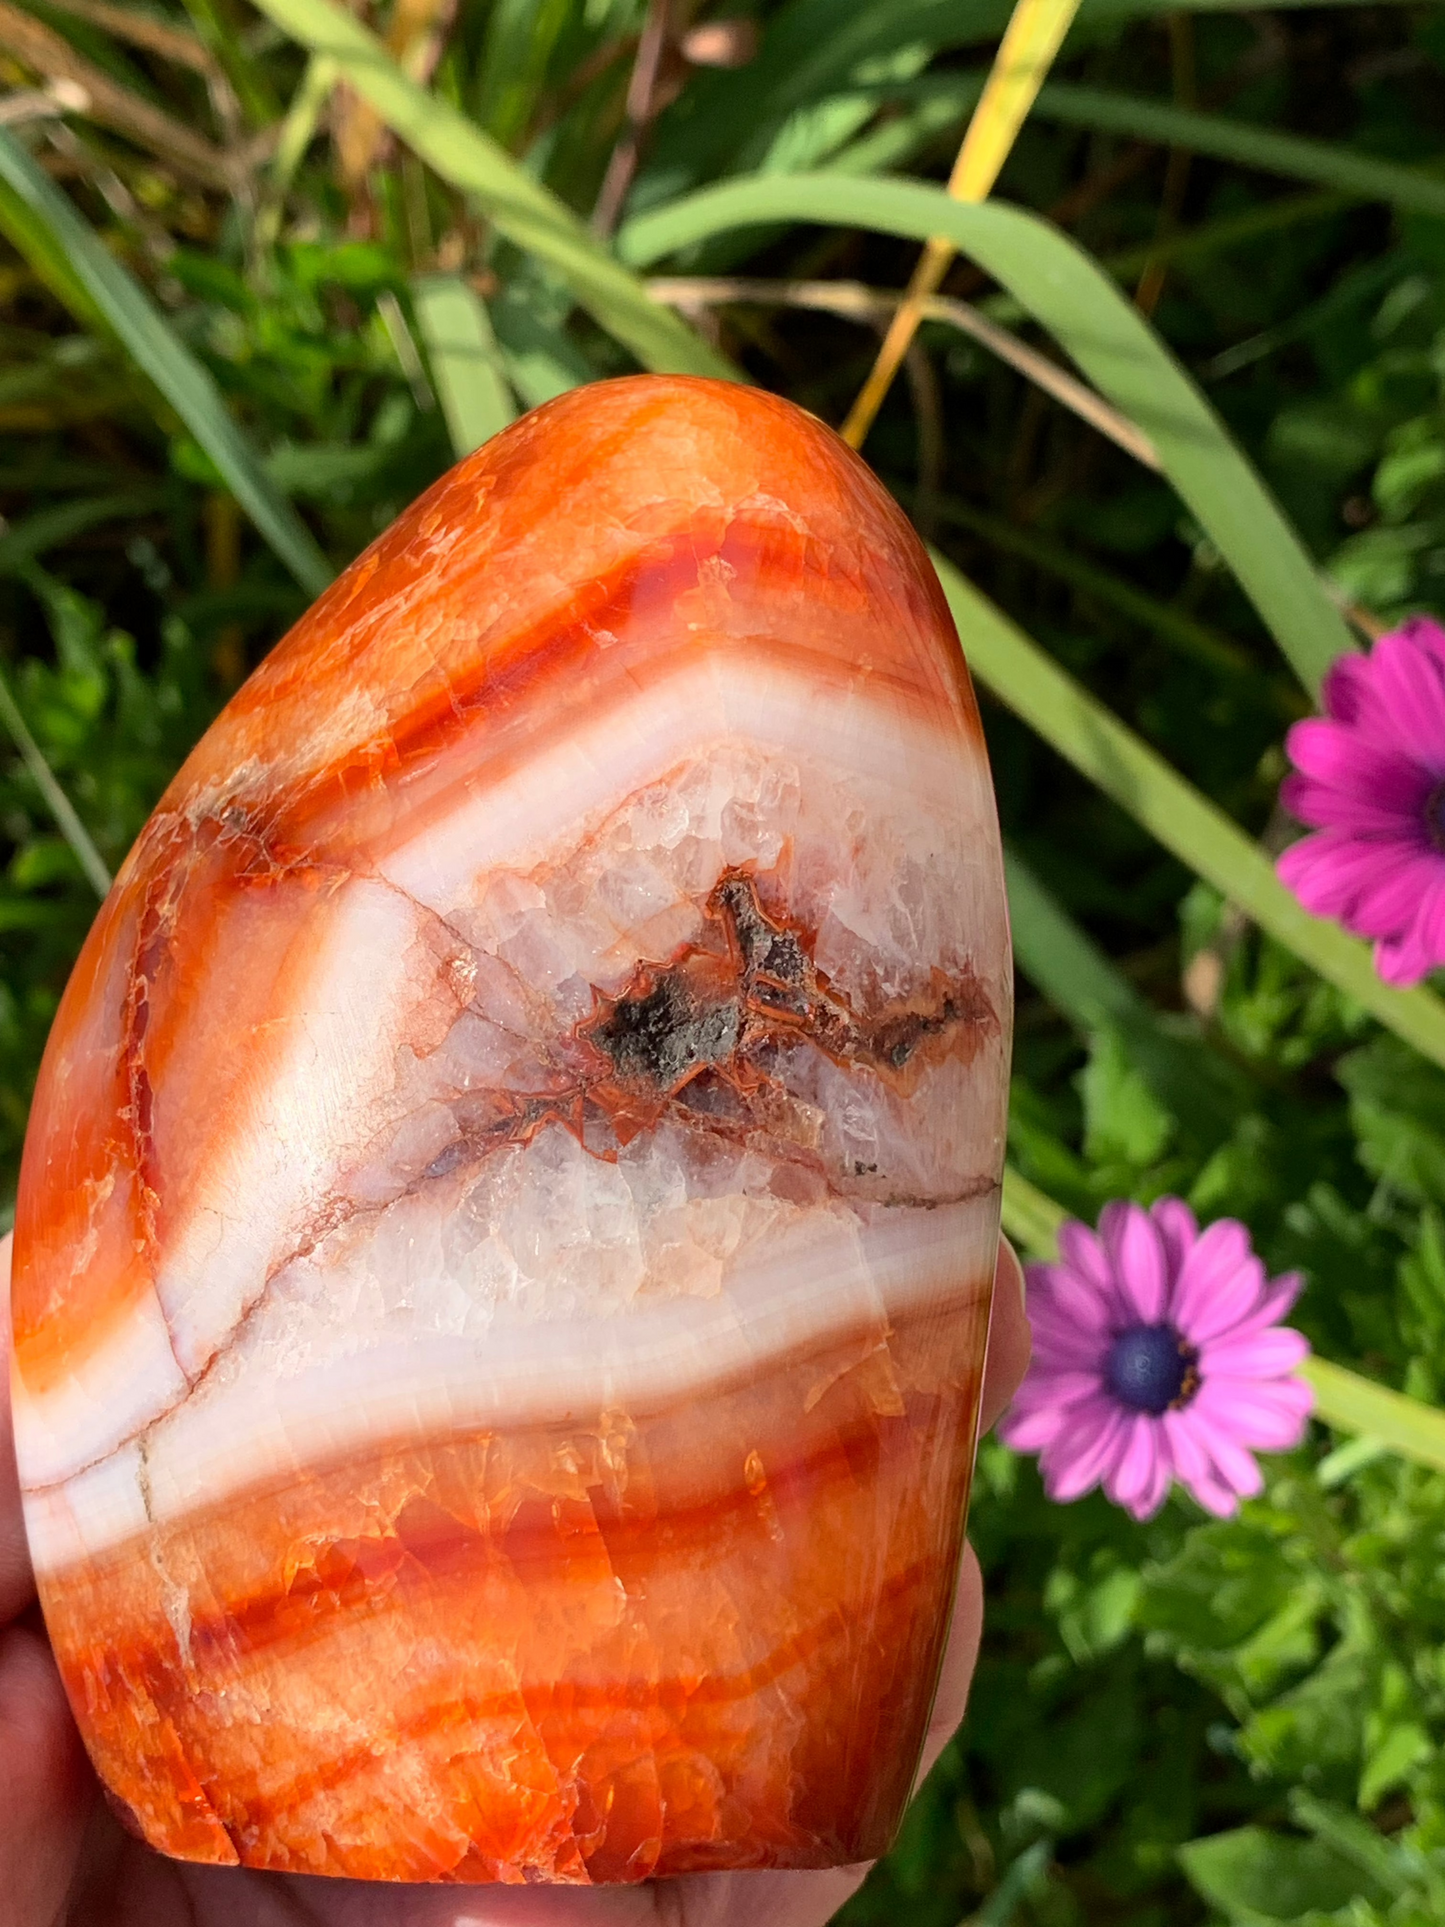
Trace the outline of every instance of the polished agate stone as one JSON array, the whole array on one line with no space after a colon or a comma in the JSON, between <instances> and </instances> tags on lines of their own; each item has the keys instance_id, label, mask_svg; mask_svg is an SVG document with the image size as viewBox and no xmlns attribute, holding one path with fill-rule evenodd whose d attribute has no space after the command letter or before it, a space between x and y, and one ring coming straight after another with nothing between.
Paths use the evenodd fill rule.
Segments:
<instances>
[{"instance_id":1,"label":"polished agate stone","mask_svg":"<svg viewBox=\"0 0 1445 1927\"><path fill-rule=\"evenodd\" d=\"M618 1882L701 1869L845 1864L886 1848L914 1775L960 1555L996 1239L1010 1013L1005 903L986 752L955 630L922 547L866 468L825 427L781 400L722 383L637 377L570 393L527 417L443 477L327 591L230 703L169 788L102 907L54 1022L26 1145L15 1241L15 1411L27 1523L46 1617L85 1743L118 1809L156 1849L193 1861L394 1880Z\"/></svg>"}]
</instances>

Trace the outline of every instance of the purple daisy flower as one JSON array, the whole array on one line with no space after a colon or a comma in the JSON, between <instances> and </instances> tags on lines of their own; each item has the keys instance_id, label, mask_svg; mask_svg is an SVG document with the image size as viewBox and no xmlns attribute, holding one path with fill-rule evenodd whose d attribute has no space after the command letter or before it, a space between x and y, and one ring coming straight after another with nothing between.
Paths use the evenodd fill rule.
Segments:
<instances>
[{"instance_id":1,"label":"purple daisy flower","mask_svg":"<svg viewBox=\"0 0 1445 1927\"><path fill-rule=\"evenodd\" d=\"M1375 942L1375 967L1386 984L1412 986L1445 960L1445 627L1421 616L1380 638L1368 655L1344 655L1333 664L1322 687L1326 717L1300 721L1288 732L1287 749L1298 773L1286 779L1280 797L1292 814L1318 831L1283 852L1277 871L1305 908Z\"/></svg>"},{"instance_id":2,"label":"purple daisy flower","mask_svg":"<svg viewBox=\"0 0 1445 1927\"><path fill-rule=\"evenodd\" d=\"M998 1430L1006 1445L1038 1455L1048 1497L1058 1502L1073 1501L1100 1482L1109 1498L1142 1520L1156 1513L1177 1478L1211 1514L1227 1516L1263 1485L1252 1451L1289 1449L1301 1439L1313 1401L1312 1389L1294 1373L1310 1348L1300 1333L1278 1326L1303 1286L1298 1273L1268 1280L1243 1224L1226 1218L1200 1231L1193 1213L1177 1198L1163 1198L1148 1211L1129 1201L1111 1202L1101 1214L1097 1233L1073 1219L1060 1228L1058 1262L1026 1266L1034 1355L1027 1377Z\"/></svg>"}]
</instances>

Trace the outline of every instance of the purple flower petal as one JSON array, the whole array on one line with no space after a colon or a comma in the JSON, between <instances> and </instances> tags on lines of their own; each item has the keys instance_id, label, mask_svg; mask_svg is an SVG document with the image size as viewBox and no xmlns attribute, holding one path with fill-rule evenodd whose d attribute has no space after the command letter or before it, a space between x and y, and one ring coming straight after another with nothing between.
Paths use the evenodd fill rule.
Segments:
<instances>
[{"instance_id":1,"label":"purple flower petal","mask_svg":"<svg viewBox=\"0 0 1445 1927\"><path fill-rule=\"evenodd\" d=\"M1188 1410L1195 1427L1195 1435L1205 1450L1220 1480L1231 1489L1244 1497L1255 1497L1262 1489L1262 1476L1253 1455L1231 1435L1226 1419L1213 1416L1200 1405L1205 1393L1201 1392Z\"/></svg>"},{"instance_id":2,"label":"purple flower petal","mask_svg":"<svg viewBox=\"0 0 1445 1927\"><path fill-rule=\"evenodd\" d=\"M1210 1453L1217 1458L1213 1441L1224 1434L1239 1445L1260 1450L1282 1451L1296 1447L1304 1433L1313 1403L1312 1389L1301 1379L1288 1379L1266 1382L1212 1378L1202 1385L1190 1409L1199 1425L1209 1428Z\"/></svg>"},{"instance_id":3,"label":"purple flower petal","mask_svg":"<svg viewBox=\"0 0 1445 1927\"><path fill-rule=\"evenodd\" d=\"M1100 1393L1100 1374L1095 1371L1045 1371L1037 1373L1030 1371L1027 1383L1014 1398L1014 1409L1032 1410L1035 1404L1042 1403L1065 1409Z\"/></svg>"},{"instance_id":4,"label":"purple flower petal","mask_svg":"<svg viewBox=\"0 0 1445 1927\"><path fill-rule=\"evenodd\" d=\"M1071 1414L1071 1423L1040 1456L1040 1468L1049 1498L1060 1503L1072 1501L1098 1483L1101 1476L1112 1467L1127 1438L1127 1420L1115 1403L1101 1395L1097 1401Z\"/></svg>"},{"instance_id":5,"label":"purple flower petal","mask_svg":"<svg viewBox=\"0 0 1445 1927\"><path fill-rule=\"evenodd\" d=\"M1072 1273L1099 1294L1103 1304L1111 1306L1116 1296L1111 1266L1102 1242L1094 1231L1076 1220L1069 1219L1059 1228L1058 1241L1062 1263Z\"/></svg>"},{"instance_id":6,"label":"purple flower petal","mask_svg":"<svg viewBox=\"0 0 1445 1927\"><path fill-rule=\"evenodd\" d=\"M1196 1216L1182 1200L1167 1196L1157 1200L1150 1208L1150 1213L1158 1229L1164 1248L1171 1288L1177 1280L1185 1256L1200 1235Z\"/></svg>"},{"instance_id":7,"label":"purple flower petal","mask_svg":"<svg viewBox=\"0 0 1445 1927\"><path fill-rule=\"evenodd\" d=\"M1368 836L1399 841L1405 847L1424 846L1423 804L1430 786L1422 781L1419 812L1401 807L1392 797L1359 797L1304 776L1292 776L1282 785L1281 799L1292 816L1313 827L1342 829L1352 836Z\"/></svg>"},{"instance_id":8,"label":"purple flower petal","mask_svg":"<svg viewBox=\"0 0 1445 1927\"><path fill-rule=\"evenodd\" d=\"M1246 1229L1235 1220L1222 1219L1207 1227L1184 1261L1170 1308L1171 1319L1190 1342L1198 1346L1221 1334L1251 1310L1264 1290L1264 1268L1253 1254Z\"/></svg>"},{"instance_id":9,"label":"purple flower petal","mask_svg":"<svg viewBox=\"0 0 1445 1927\"><path fill-rule=\"evenodd\" d=\"M1063 1264L1030 1264L1025 1267L1029 1315L1037 1330L1038 1324L1057 1325L1070 1332L1104 1333L1109 1323L1107 1299L1094 1284Z\"/></svg>"},{"instance_id":10,"label":"purple flower petal","mask_svg":"<svg viewBox=\"0 0 1445 1927\"><path fill-rule=\"evenodd\" d=\"M1017 1399L997 1425L998 1438L1012 1450L1024 1453L1038 1453L1051 1445L1067 1423L1068 1415L1065 1409L1047 1402L1032 1406L1021 1406Z\"/></svg>"},{"instance_id":11,"label":"purple flower petal","mask_svg":"<svg viewBox=\"0 0 1445 1927\"><path fill-rule=\"evenodd\" d=\"M1163 1422L1169 1440L1179 1479L1205 1509L1218 1516L1231 1516L1238 1508L1238 1495L1219 1476L1204 1443L1193 1406L1182 1411L1165 1413Z\"/></svg>"},{"instance_id":12,"label":"purple flower petal","mask_svg":"<svg viewBox=\"0 0 1445 1927\"><path fill-rule=\"evenodd\" d=\"M1445 669L1445 628L1432 617L1425 615L1416 615L1405 619L1397 632L1407 637L1419 648L1430 655Z\"/></svg>"},{"instance_id":13,"label":"purple flower petal","mask_svg":"<svg viewBox=\"0 0 1445 1927\"><path fill-rule=\"evenodd\" d=\"M1103 1480L1107 1496L1138 1519L1148 1518L1157 1509L1163 1495L1150 1501L1160 1482L1160 1453L1165 1450L1164 1435L1157 1418L1140 1413L1127 1420L1128 1433L1123 1449ZM1162 1488L1167 1491L1168 1475L1166 1471Z\"/></svg>"},{"instance_id":14,"label":"purple flower petal","mask_svg":"<svg viewBox=\"0 0 1445 1927\"><path fill-rule=\"evenodd\" d=\"M1399 631L1380 637L1368 659L1379 701L1394 730L1399 745L1437 775L1445 773L1445 687L1438 659L1409 632Z\"/></svg>"},{"instance_id":15,"label":"purple flower petal","mask_svg":"<svg viewBox=\"0 0 1445 1927\"><path fill-rule=\"evenodd\" d=\"M1369 656L1353 651L1336 659L1324 677L1321 690L1323 707L1331 718L1368 732L1377 727L1384 732L1384 741L1393 740L1387 715L1380 701L1371 676Z\"/></svg>"},{"instance_id":16,"label":"purple flower petal","mask_svg":"<svg viewBox=\"0 0 1445 1927\"><path fill-rule=\"evenodd\" d=\"M1356 934L1375 942L1376 972L1390 985L1408 988L1445 962L1445 854L1437 846L1431 798L1445 774L1445 630L1428 618L1416 618L1379 639L1368 656L1350 654L1333 665L1323 684L1327 716L1299 722L1288 733L1287 746L1297 772L1282 785L1281 800L1299 819L1323 832L1292 847L1278 861L1278 875L1312 913L1336 919Z\"/></svg>"},{"instance_id":17,"label":"purple flower petal","mask_svg":"<svg viewBox=\"0 0 1445 1927\"><path fill-rule=\"evenodd\" d=\"M1384 938L1376 949L1376 967L1384 981L1403 987L1414 984L1445 960L1445 860L1438 875L1421 895L1410 927L1398 936Z\"/></svg>"},{"instance_id":18,"label":"purple flower petal","mask_svg":"<svg viewBox=\"0 0 1445 1927\"><path fill-rule=\"evenodd\" d=\"M1208 1378L1218 1375L1246 1378L1268 1379L1293 1371L1309 1353L1311 1347L1303 1335L1292 1329L1276 1327L1252 1333L1241 1333L1236 1325L1228 1333L1201 1346L1199 1364L1200 1373Z\"/></svg>"},{"instance_id":19,"label":"purple flower petal","mask_svg":"<svg viewBox=\"0 0 1445 1927\"><path fill-rule=\"evenodd\" d=\"M1312 1403L1311 1388L1292 1373L1309 1349L1301 1336L1276 1324L1300 1291L1296 1273L1269 1282L1241 1224L1223 1219L1200 1232L1191 1211L1178 1199L1160 1199L1148 1212L1124 1199L1104 1207L1097 1235L1072 1220L1060 1230L1060 1262L1028 1267L1030 1315L1036 1337L1033 1363L999 1431L1013 1449L1037 1452L1046 1491L1058 1502L1070 1501L1101 1482L1110 1498L1142 1521L1157 1512L1176 1477L1207 1511L1226 1517L1262 1484L1252 1449L1286 1450L1300 1438ZM1183 1408L1155 1416L1109 1384L1109 1354L1118 1333L1138 1324L1164 1326L1197 1347L1200 1382L1188 1390Z\"/></svg>"},{"instance_id":20,"label":"purple flower petal","mask_svg":"<svg viewBox=\"0 0 1445 1927\"><path fill-rule=\"evenodd\" d=\"M1138 1321L1150 1325L1163 1317L1168 1291L1168 1274L1163 1240L1155 1220L1138 1205L1128 1201L1116 1201L1106 1206L1099 1220L1100 1236L1110 1256L1118 1289L1127 1307Z\"/></svg>"},{"instance_id":21,"label":"purple flower petal","mask_svg":"<svg viewBox=\"0 0 1445 1927\"><path fill-rule=\"evenodd\" d=\"M1346 918L1360 894L1379 877L1381 864L1420 860L1419 850L1404 852L1398 840L1370 841L1341 830L1325 830L1289 846L1277 860L1275 871L1306 908L1316 915Z\"/></svg>"},{"instance_id":22,"label":"purple flower petal","mask_svg":"<svg viewBox=\"0 0 1445 1927\"><path fill-rule=\"evenodd\" d=\"M1220 1336L1231 1341L1276 1324L1287 1314L1301 1293L1304 1282L1301 1273L1293 1272L1282 1275L1271 1283L1255 1307Z\"/></svg>"},{"instance_id":23,"label":"purple flower petal","mask_svg":"<svg viewBox=\"0 0 1445 1927\"><path fill-rule=\"evenodd\" d=\"M1410 816L1421 810L1438 777L1401 753L1398 747L1386 748L1367 741L1343 724L1313 717L1292 726L1286 737L1287 753L1301 775L1345 798L1354 798Z\"/></svg>"},{"instance_id":24,"label":"purple flower petal","mask_svg":"<svg viewBox=\"0 0 1445 1927\"><path fill-rule=\"evenodd\" d=\"M1419 923L1423 909L1445 895L1445 858L1435 851L1425 856L1382 857L1378 861L1376 877L1360 889L1348 913L1352 930L1368 938L1385 938Z\"/></svg>"}]
</instances>

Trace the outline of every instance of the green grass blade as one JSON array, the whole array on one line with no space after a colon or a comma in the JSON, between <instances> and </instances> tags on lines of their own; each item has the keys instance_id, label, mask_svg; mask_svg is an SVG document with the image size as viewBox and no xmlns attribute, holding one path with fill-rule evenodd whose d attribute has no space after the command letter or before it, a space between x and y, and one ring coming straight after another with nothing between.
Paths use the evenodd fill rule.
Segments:
<instances>
[{"instance_id":1,"label":"green grass blade","mask_svg":"<svg viewBox=\"0 0 1445 1927\"><path fill-rule=\"evenodd\" d=\"M555 319L539 311L539 304L514 284L503 288L492 304L491 317L511 384L527 407L535 407L594 378L592 369L578 347Z\"/></svg>"},{"instance_id":2,"label":"green grass blade","mask_svg":"<svg viewBox=\"0 0 1445 1927\"><path fill-rule=\"evenodd\" d=\"M455 454L459 459L482 445L516 417L516 406L502 366L500 353L485 304L468 283L457 275L436 274L419 277L412 286L413 306Z\"/></svg>"},{"instance_id":3,"label":"green grass blade","mask_svg":"<svg viewBox=\"0 0 1445 1927\"><path fill-rule=\"evenodd\" d=\"M526 172L500 145L445 100L428 92L405 76L376 37L332 0L257 0L262 11L312 53L334 60L338 71L366 99L397 136L451 186L476 198L502 236L556 267L583 307L650 370L738 379L738 371L675 314L652 301L641 284L552 192Z\"/></svg>"},{"instance_id":4,"label":"green grass blade","mask_svg":"<svg viewBox=\"0 0 1445 1927\"><path fill-rule=\"evenodd\" d=\"M1004 1231L1023 1256L1040 1260L1054 1260L1057 1256L1057 1233L1069 1214L1065 1209L1023 1177L1011 1166L1004 1169L1001 1220Z\"/></svg>"},{"instance_id":5,"label":"green grass blade","mask_svg":"<svg viewBox=\"0 0 1445 1927\"><path fill-rule=\"evenodd\" d=\"M0 674L0 718L81 869L101 899L108 894L113 879L73 806L27 726L5 678Z\"/></svg>"},{"instance_id":6,"label":"green grass blade","mask_svg":"<svg viewBox=\"0 0 1445 1927\"><path fill-rule=\"evenodd\" d=\"M0 228L50 292L88 332L103 337L110 334L103 315L96 306L52 227L24 196L16 192L0 170Z\"/></svg>"},{"instance_id":7,"label":"green grass blade","mask_svg":"<svg viewBox=\"0 0 1445 1927\"><path fill-rule=\"evenodd\" d=\"M1017 852L1005 845L1004 860L1013 950L1019 967L1053 1005L1085 1031L1102 1023L1126 1021L1143 1015L1149 1006L1106 956L1070 918Z\"/></svg>"},{"instance_id":8,"label":"green grass blade","mask_svg":"<svg viewBox=\"0 0 1445 1927\"><path fill-rule=\"evenodd\" d=\"M1144 97L1049 80L1041 88L1033 110L1034 119L1178 147L1251 169L1330 188L1359 200L1375 200L1434 216L1445 216L1445 182L1437 174L1359 154L1341 144L1282 134L1223 116L1202 113ZM986 73L926 75L910 82L868 90L877 103L902 109L883 125L862 135L837 157L834 165L844 172L863 173L902 165L925 145L957 129L982 95Z\"/></svg>"},{"instance_id":9,"label":"green grass blade","mask_svg":"<svg viewBox=\"0 0 1445 1927\"><path fill-rule=\"evenodd\" d=\"M915 57L920 66L943 52L997 41L1008 24L1012 0L792 0L771 16L758 57L743 70L702 75L688 87L684 110L663 118L654 154L655 178L690 181L762 166L787 116L823 112L866 91L871 78ZM1242 11L1239 0L1085 0L1078 16L1084 30L1172 13ZM1283 0L1290 7L1310 4L1310 0Z\"/></svg>"},{"instance_id":10,"label":"green grass blade","mask_svg":"<svg viewBox=\"0 0 1445 1927\"><path fill-rule=\"evenodd\" d=\"M76 318L93 326L97 315L205 450L244 511L303 588L314 596L330 582L331 570L303 522L270 482L256 453L232 419L211 376L176 335L135 280L104 247L67 198L12 137L0 129L0 178L26 208L31 227L10 236L23 251L37 233L45 235L47 246L59 252L85 296Z\"/></svg>"},{"instance_id":11,"label":"green grass blade","mask_svg":"<svg viewBox=\"0 0 1445 1927\"><path fill-rule=\"evenodd\" d=\"M1317 580L1312 563L1266 488L1185 371L1108 275L1069 239L1034 214L995 202L967 206L922 183L827 175L758 178L708 189L628 222L618 240L624 259L643 266L695 241L748 225L792 220L874 229L918 240L939 234L984 267L1051 333L1108 399L1151 437L1169 478L1245 588L1301 679L1313 694L1331 660L1355 646L1343 620Z\"/></svg>"},{"instance_id":12,"label":"green grass blade","mask_svg":"<svg viewBox=\"0 0 1445 1927\"><path fill-rule=\"evenodd\" d=\"M142 486L111 494L58 504L11 523L0 538L0 575L18 573L50 548L72 540L80 533L111 520L126 519L150 513L165 502L165 492L158 487Z\"/></svg>"},{"instance_id":13,"label":"green grass blade","mask_svg":"<svg viewBox=\"0 0 1445 1927\"><path fill-rule=\"evenodd\" d=\"M1300 1368L1315 1390L1315 1417L1339 1429L1373 1438L1404 1456L1435 1469L1445 1471L1445 1412L1378 1384L1325 1359L1313 1356Z\"/></svg>"},{"instance_id":14,"label":"green grass blade","mask_svg":"<svg viewBox=\"0 0 1445 1927\"><path fill-rule=\"evenodd\" d=\"M1311 1356L1300 1369L1315 1391L1315 1417L1335 1428L1372 1438L1400 1455L1435 1470L1445 1470L1445 1412L1380 1385L1327 1360ZM1024 1255L1043 1261L1057 1258L1057 1232L1069 1214L1051 1198L1008 1167L1003 1180L1002 1221L1005 1232Z\"/></svg>"},{"instance_id":15,"label":"green grass blade","mask_svg":"<svg viewBox=\"0 0 1445 1927\"><path fill-rule=\"evenodd\" d=\"M1432 1061L1445 1068L1445 1003L1426 989L1392 990L1379 981L1367 946L1335 925L1310 916L1279 880L1270 861L1250 838L1021 632L946 560L934 557L974 675L1081 772L1121 806L1185 864L1216 887L1273 937Z\"/></svg>"},{"instance_id":16,"label":"green grass blade","mask_svg":"<svg viewBox=\"0 0 1445 1927\"><path fill-rule=\"evenodd\" d=\"M1221 116L1206 114L1141 97L1053 82L1042 88L1036 111L1041 119L1180 147L1254 170L1274 174L1437 217L1445 216L1445 181L1428 173L1357 153L1342 144L1280 134Z\"/></svg>"}]
</instances>

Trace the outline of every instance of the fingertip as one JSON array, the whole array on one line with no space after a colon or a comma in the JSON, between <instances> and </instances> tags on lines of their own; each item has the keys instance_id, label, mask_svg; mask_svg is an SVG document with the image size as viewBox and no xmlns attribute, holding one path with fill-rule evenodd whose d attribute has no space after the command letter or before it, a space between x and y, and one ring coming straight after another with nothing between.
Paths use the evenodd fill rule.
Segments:
<instances>
[{"instance_id":1,"label":"fingertip","mask_svg":"<svg viewBox=\"0 0 1445 1927\"><path fill-rule=\"evenodd\" d=\"M969 1692L980 1649L983 1620L983 1588L981 1571L973 1548L966 1543L961 1564L953 1611L918 1777L920 1784L964 1718Z\"/></svg>"},{"instance_id":2,"label":"fingertip","mask_svg":"<svg viewBox=\"0 0 1445 1927\"><path fill-rule=\"evenodd\" d=\"M0 1893L5 1894L6 1918L18 1927L46 1927L61 1917L94 1796L94 1781L52 1657L43 1637L20 1624L0 1635Z\"/></svg>"},{"instance_id":3,"label":"fingertip","mask_svg":"<svg viewBox=\"0 0 1445 1927\"><path fill-rule=\"evenodd\" d=\"M10 1369L11 1331L9 1309L11 1235L0 1238L0 1627L11 1622L34 1597L34 1584L24 1530L19 1483L15 1461L10 1400Z\"/></svg>"}]
</instances>

